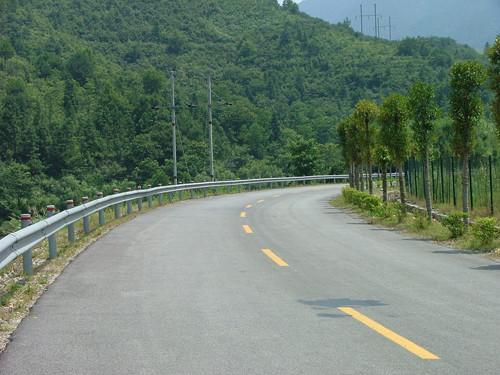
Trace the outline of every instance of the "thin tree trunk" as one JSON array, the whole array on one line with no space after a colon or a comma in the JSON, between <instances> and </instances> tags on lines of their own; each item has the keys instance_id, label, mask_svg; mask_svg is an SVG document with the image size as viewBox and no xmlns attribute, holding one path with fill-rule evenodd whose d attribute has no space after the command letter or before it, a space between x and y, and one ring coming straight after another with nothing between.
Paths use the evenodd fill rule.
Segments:
<instances>
[{"instance_id":1,"label":"thin tree trunk","mask_svg":"<svg viewBox=\"0 0 500 375\"><path fill-rule=\"evenodd\" d=\"M431 190L430 171L430 163L429 150L427 146L424 155L424 191L427 213L429 222L433 221L432 220L432 194Z\"/></svg>"},{"instance_id":2,"label":"thin tree trunk","mask_svg":"<svg viewBox=\"0 0 500 375\"><path fill-rule=\"evenodd\" d=\"M359 178L359 167L358 165L354 163L354 181L355 189L359 190L360 189Z\"/></svg>"},{"instance_id":3,"label":"thin tree trunk","mask_svg":"<svg viewBox=\"0 0 500 375\"><path fill-rule=\"evenodd\" d=\"M360 182L360 189L363 193L365 189L365 184L364 177L365 179L364 172L364 164L362 163L360 167L361 171Z\"/></svg>"},{"instance_id":4,"label":"thin tree trunk","mask_svg":"<svg viewBox=\"0 0 500 375\"><path fill-rule=\"evenodd\" d=\"M371 157L369 157L368 162L368 183L369 193L372 194L373 194L373 180L372 171L373 169L372 164Z\"/></svg>"},{"instance_id":5,"label":"thin tree trunk","mask_svg":"<svg viewBox=\"0 0 500 375\"><path fill-rule=\"evenodd\" d=\"M462 163L462 204L464 216L464 222L468 227L469 223L469 167L469 157L467 154L463 156Z\"/></svg>"},{"instance_id":6,"label":"thin tree trunk","mask_svg":"<svg viewBox=\"0 0 500 375\"><path fill-rule=\"evenodd\" d=\"M382 180L383 198L383 202L387 202L388 201L388 197L387 180L387 168L385 165L382 169Z\"/></svg>"},{"instance_id":7,"label":"thin tree trunk","mask_svg":"<svg viewBox=\"0 0 500 375\"><path fill-rule=\"evenodd\" d=\"M349 177L349 183L351 188L354 188L355 184L354 183L354 163L352 162L350 162Z\"/></svg>"},{"instance_id":8,"label":"thin tree trunk","mask_svg":"<svg viewBox=\"0 0 500 375\"><path fill-rule=\"evenodd\" d=\"M399 178L400 196L401 203L404 205L406 202L405 189L404 172L403 168L403 164L401 161L398 165Z\"/></svg>"}]
</instances>

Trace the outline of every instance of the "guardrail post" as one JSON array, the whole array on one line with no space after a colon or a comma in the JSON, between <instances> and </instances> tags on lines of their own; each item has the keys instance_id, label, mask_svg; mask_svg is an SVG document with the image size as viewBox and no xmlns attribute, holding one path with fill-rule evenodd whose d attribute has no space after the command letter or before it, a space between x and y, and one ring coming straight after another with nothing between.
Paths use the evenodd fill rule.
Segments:
<instances>
[{"instance_id":1,"label":"guardrail post","mask_svg":"<svg viewBox=\"0 0 500 375\"><path fill-rule=\"evenodd\" d=\"M148 208L151 208L152 206L152 195L148 195L147 199L148 201ZM153 187L150 185L148 185L147 188L150 189Z\"/></svg>"},{"instance_id":2,"label":"guardrail post","mask_svg":"<svg viewBox=\"0 0 500 375\"><path fill-rule=\"evenodd\" d=\"M138 210L141 211L142 209L143 198L142 197L137 199L139 200L137 201L138 205ZM139 185L138 187L137 185L137 190L141 190L142 188L143 187Z\"/></svg>"},{"instance_id":3,"label":"guardrail post","mask_svg":"<svg viewBox=\"0 0 500 375\"><path fill-rule=\"evenodd\" d=\"M194 194L193 189L191 189L189 190L190 194L190 198L191 200L194 199Z\"/></svg>"},{"instance_id":4,"label":"guardrail post","mask_svg":"<svg viewBox=\"0 0 500 375\"><path fill-rule=\"evenodd\" d=\"M130 215L131 214L133 210L132 206L132 202L133 201L129 200L127 202L127 215ZM130 192L132 190L129 186L126 190Z\"/></svg>"},{"instance_id":5,"label":"guardrail post","mask_svg":"<svg viewBox=\"0 0 500 375\"><path fill-rule=\"evenodd\" d=\"M32 249L30 249L25 252L24 252L22 256L23 258L23 270L24 274L29 275L33 275L32 253ZM21 228L25 228L31 225L32 223L32 219L30 214L22 214L20 218L21 222Z\"/></svg>"},{"instance_id":6,"label":"guardrail post","mask_svg":"<svg viewBox=\"0 0 500 375\"><path fill-rule=\"evenodd\" d=\"M207 198L207 188L203 188L203 194L204 198Z\"/></svg>"},{"instance_id":7,"label":"guardrail post","mask_svg":"<svg viewBox=\"0 0 500 375\"><path fill-rule=\"evenodd\" d=\"M114 205L114 209L115 219L119 219L121 216L121 205L122 204L118 203ZM114 188L113 191L113 195L117 194L121 191L117 188Z\"/></svg>"},{"instance_id":8,"label":"guardrail post","mask_svg":"<svg viewBox=\"0 0 500 375\"><path fill-rule=\"evenodd\" d=\"M100 226L105 225L105 214L104 209L100 209L98 212L99 220L99 224ZM97 199L99 199L103 198L103 193L101 192L97 192Z\"/></svg>"},{"instance_id":9,"label":"guardrail post","mask_svg":"<svg viewBox=\"0 0 500 375\"><path fill-rule=\"evenodd\" d=\"M89 216L85 216L83 219L83 229L85 234L88 234L90 231L90 220ZM85 196L86 197L82 197L82 204L85 204L89 202L89 198Z\"/></svg>"},{"instance_id":10,"label":"guardrail post","mask_svg":"<svg viewBox=\"0 0 500 375\"><path fill-rule=\"evenodd\" d=\"M48 248L49 255L49 259L53 259L57 257L57 247L56 234L54 233L48 237L48 242L49 250ZM50 217L54 216L56 211L56 207L53 205L48 205L47 208L47 216Z\"/></svg>"},{"instance_id":11,"label":"guardrail post","mask_svg":"<svg viewBox=\"0 0 500 375\"><path fill-rule=\"evenodd\" d=\"M169 203L172 203L173 199L173 194L172 192L168 192L168 199Z\"/></svg>"},{"instance_id":12,"label":"guardrail post","mask_svg":"<svg viewBox=\"0 0 500 375\"><path fill-rule=\"evenodd\" d=\"M163 193L160 192L158 195L159 205L160 206L164 205L163 204ZM162 185L163 184L158 184L158 187L161 187Z\"/></svg>"},{"instance_id":13,"label":"guardrail post","mask_svg":"<svg viewBox=\"0 0 500 375\"><path fill-rule=\"evenodd\" d=\"M75 234L75 228L74 223L72 223L67 226L68 230L68 241L71 243L75 242L76 239ZM75 208L74 207L74 201L72 200L68 200L67 199L66 204L67 209Z\"/></svg>"},{"instance_id":14,"label":"guardrail post","mask_svg":"<svg viewBox=\"0 0 500 375\"><path fill-rule=\"evenodd\" d=\"M182 201L183 199L183 192L184 191L180 190L178 192L179 197L179 201Z\"/></svg>"}]
</instances>

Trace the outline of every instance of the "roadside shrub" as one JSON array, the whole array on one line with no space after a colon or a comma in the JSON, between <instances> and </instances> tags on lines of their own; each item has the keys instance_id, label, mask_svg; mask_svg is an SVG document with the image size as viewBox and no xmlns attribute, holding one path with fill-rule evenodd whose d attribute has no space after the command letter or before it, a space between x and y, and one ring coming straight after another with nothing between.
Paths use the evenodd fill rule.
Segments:
<instances>
[{"instance_id":1,"label":"roadside shrub","mask_svg":"<svg viewBox=\"0 0 500 375\"><path fill-rule=\"evenodd\" d=\"M499 231L496 227L497 223L495 218L487 217L483 218L480 218L473 224L472 229L472 234L475 239L482 245L487 245L489 244L500 235Z\"/></svg>"},{"instance_id":2,"label":"roadside shrub","mask_svg":"<svg viewBox=\"0 0 500 375\"><path fill-rule=\"evenodd\" d=\"M369 193L361 192L355 189L349 188L344 188L342 192L344 199L347 203L355 205L364 210L370 211L371 212L375 212L377 208L381 207L382 203L381 199L375 196L370 195Z\"/></svg>"},{"instance_id":3,"label":"roadside shrub","mask_svg":"<svg viewBox=\"0 0 500 375\"><path fill-rule=\"evenodd\" d=\"M361 198L360 205L361 208L368 211L373 212L374 210L382 205L382 201L378 197L370 195L365 193Z\"/></svg>"},{"instance_id":4,"label":"roadside shrub","mask_svg":"<svg viewBox=\"0 0 500 375\"><path fill-rule=\"evenodd\" d=\"M397 215L398 224L400 224L404 222L404 220L407 216L407 209L405 205L399 202L394 202L393 204L395 212L396 217Z\"/></svg>"},{"instance_id":5,"label":"roadside shrub","mask_svg":"<svg viewBox=\"0 0 500 375\"><path fill-rule=\"evenodd\" d=\"M423 230L427 229L430 225L430 223L429 221L426 213L418 211L415 215L415 228L418 230Z\"/></svg>"},{"instance_id":6,"label":"roadside shrub","mask_svg":"<svg viewBox=\"0 0 500 375\"><path fill-rule=\"evenodd\" d=\"M465 232L467 228L463 221L465 217L465 214L461 212L453 212L446 217L443 221L443 225L451 232L452 238L457 238L462 236Z\"/></svg>"}]
</instances>

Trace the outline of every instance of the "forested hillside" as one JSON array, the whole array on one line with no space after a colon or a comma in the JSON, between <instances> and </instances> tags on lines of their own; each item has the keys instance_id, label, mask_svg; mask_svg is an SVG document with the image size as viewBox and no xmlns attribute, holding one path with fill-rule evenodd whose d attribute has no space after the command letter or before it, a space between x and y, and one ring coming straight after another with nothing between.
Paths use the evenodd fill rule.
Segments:
<instances>
[{"instance_id":1,"label":"forested hillside","mask_svg":"<svg viewBox=\"0 0 500 375\"><path fill-rule=\"evenodd\" d=\"M421 39L398 43L364 37L346 25L333 26L298 12L297 7L288 2L282 7L274 0L23 0L0 0L0 221L29 208L35 212L46 204L93 194L98 190L110 191L111 187L166 183L171 181L170 70L176 70L177 86L179 181L204 180L208 178L207 96L206 79L211 73L214 83L214 134L217 178L267 176L271 175L342 172L345 166L337 143L336 125L360 99L380 100L391 92L404 91L417 79L432 83L437 87L439 104L446 109L448 92L448 71L453 62L460 59L483 59L476 52L449 39Z\"/></svg>"}]
</instances>

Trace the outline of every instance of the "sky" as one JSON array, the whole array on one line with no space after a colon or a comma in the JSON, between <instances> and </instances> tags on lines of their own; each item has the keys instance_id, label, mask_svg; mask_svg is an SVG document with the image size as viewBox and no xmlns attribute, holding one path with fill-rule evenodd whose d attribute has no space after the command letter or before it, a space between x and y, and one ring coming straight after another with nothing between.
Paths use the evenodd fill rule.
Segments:
<instances>
[{"instance_id":1,"label":"sky","mask_svg":"<svg viewBox=\"0 0 500 375\"><path fill-rule=\"evenodd\" d=\"M352 26L356 31L360 31L360 4L363 4L364 15L373 13L374 3L377 3L377 15L382 15L381 24L381 37L389 39L389 16L391 17L392 33L392 39L401 39L408 36L432 36L449 37L482 51L486 42L493 42L496 35L500 35L500 0L300 0L300 6L301 10L313 16L322 18L333 23L341 22L348 17L352 21ZM374 17L367 20L364 16L364 34L373 35L375 28L373 24Z\"/></svg>"}]
</instances>

